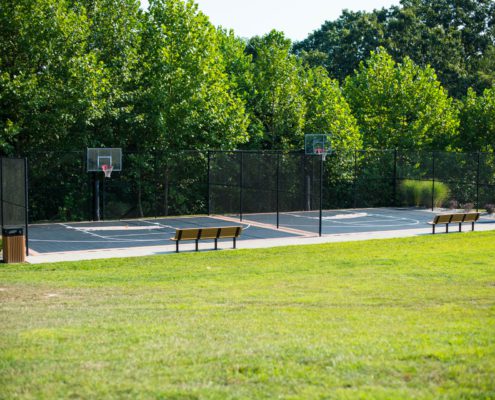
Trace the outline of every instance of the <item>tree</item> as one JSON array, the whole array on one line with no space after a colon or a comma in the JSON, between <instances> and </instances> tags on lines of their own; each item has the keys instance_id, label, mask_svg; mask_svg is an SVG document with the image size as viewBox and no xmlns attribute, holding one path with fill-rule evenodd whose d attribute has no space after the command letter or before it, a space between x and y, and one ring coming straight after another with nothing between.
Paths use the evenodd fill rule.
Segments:
<instances>
[{"instance_id":1,"label":"tree","mask_svg":"<svg viewBox=\"0 0 495 400\"><path fill-rule=\"evenodd\" d=\"M125 147L129 146L140 122L140 118L135 112L135 104L140 95L142 70L141 59L141 47L144 16L140 8L140 0L78 0L74 2L73 8L84 10L90 26L90 34L88 40L87 50L94 54L98 64L102 69L100 80L104 85L96 94L102 105L99 117L86 126L80 126L79 129L87 131L87 141L86 145L94 147Z\"/></svg>"},{"instance_id":2,"label":"tree","mask_svg":"<svg viewBox=\"0 0 495 400\"><path fill-rule=\"evenodd\" d=\"M90 27L83 9L71 9L68 2L61 0L9 0L2 3L0 10L0 149L9 154L26 154L27 150L39 148L53 149L84 142L77 134L75 127L88 124L100 115L103 105L98 95L105 87L104 72L93 51L88 48Z\"/></svg>"},{"instance_id":3,"label":"tree","mask_svg":"<svg viewBox=\"0 0 495 400\"><path fill-rule=\"evenodd\" d=\"M369 12L352 12L346 11L335 21L328 21L304 40L294 46L294 50L313 66L317 65L324 66L328 70L330 75L342 81L368 57L370 52L382 46L400 63L407 56L421 67L432 66L438 74L438 78L451 94L457 98L463 98L469 85L481 90L492 83L484 81L487 63L486 55L495 44L495 3L491 0L401 0L401 6Z\"/></svg>"},{"instance_id":4,"label":"tree","mask_svg":"<svg viewBox=\"0 0 495 400\"><path fill-rule=\"evenodd\" d=\"M389 41L385 46L392 55L398 59L408 56L416 63L422 66L430 65L437 71L439 79L448 90L451 95L460 98L464 96L469 85L478 85L477 69L481 59L495 39L493 25L495 21L495 10L494 3L490 0L401 0L402 8L397 10L390 18L387 36Z\"/></svg>"},{"instance_id":5,"label":"tree","mask_svg":"<svg viewBox=\"0 0 495 400\"><path fill-rule=\"evenodd\" d=\"M356 120L351 111L349 105L343 95L337 81L329 78L327 72L321 67L309 69L307 69L307 84L305 92L305 97L307 106L305 117L305 125L304 129L306 133L327 133L332 135L332 145L333 149L340 151L360 149L362 146L362 142Z\"/></svg>"},{"instance_id":6,"label":"tree","mask_svg":"<svg viewBox=\"0 0 495 400\"><path fill-rule=\"evenodd\" d=\"M341 16L335 21L326 21L320 29L310 34L308 38L294 45L294 52L299 55L312 66L324 66L332 77L342 81L358 67L360 62L365 60L373 50L384 43L384 26L381 22L387 18L388 12L384 9L373 13L355 12L344 10Z\"/></svg>"},{"instance_id":7,"label":"tree","mask_svg":"<svg viewBox=\"0 0 495 400\"><path fill-rule=\"evenodd\" d=\"M459 145L463 150L470 151L486 151L495 152L495 86L490 89L486 89L482 95L478 96L473 89L469 89L466 97L461 106L461 123L460 130Z\"/></svg>"},{"instance_id":8,"label":"tree","mask_svg":"<svg viewBox=\"0 0 495 400\"><path fill-rule=\"evenodd\" d=\"M141 146L146 142L160 148L179 149L232 148L248 139L246 129L247 123L243 103L231 90L220 50L217 33L206 16L197 10L197 6L191 0L185 3L179 0L151 0L143 39L143 82L143 93L139 106L139 112L142 118L141 130L135 140L135 146Z\"/></svg>"},{"instance_id":9,"label":"tree","mask_svg":"<svg viewBox=\"0 0 495 400\"><path fill-rule=\"evenodd\" d=\"M365 147L374 148L434 149L445 149L452 143L459 125L458 114L452 100L441 86L432 68L421 68L407 58L401 63L397 64L383 48L373 53L368 61L361 64L355 75L347 78L344 87L344 93L358 121Z\"/></svg>"},{"instance_id":10,"label":"tree","mask_svg":"<svg viewBox=\"0 0 495 400\"><path fill-rule=\"evenodd\" d=\"M300 62L294 55L290 54L291 41L285 38L282 32L273 31L262 37L257 36L250 39L247 46L247 51L253 58L253 81L252 94L248 101L248 109L251 115L250 137L250 145L258 148L261 147L269 149L289 149L301 143L304 126L304 118L306 105L303 94L303 70Z\"/></svg>"}]
</instances>

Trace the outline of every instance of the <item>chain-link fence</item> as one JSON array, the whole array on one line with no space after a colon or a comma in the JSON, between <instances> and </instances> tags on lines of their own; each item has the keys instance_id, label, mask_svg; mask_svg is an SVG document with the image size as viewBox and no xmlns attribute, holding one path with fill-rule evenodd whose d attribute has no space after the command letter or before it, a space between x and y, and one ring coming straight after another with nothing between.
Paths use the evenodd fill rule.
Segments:
<instances>
[{"instance_id":1,"label":"chain-link fence","mask_svg":"<svg viewBox=\"0 0 495 400\"><path fill-rule=\"evenodd\" d=\"M320 156L308 156L301 152L255 151L171 151L142 154L123 151L123 168L121 172L113 172L110 179L103 178L103 173L86 173L86 151L66 153L36 153L30 155L30 218L31 222L93 219L95 201L93 188L95 178L101 182L99 197L102 219L201 214L225 214L243 219L248 213L250 219L259 217L260 221L281 226L287 213L314 212L316 217L321 209L363 208L374 207L474 208L483 209L486 205L495 203L495 155L491 153L468 153L385 150L362 151L334 152L323 161ZM317 218L309 230L317 230L319 222Z\"/></svg>"},{"instance_id":2,"label":"chain-link fence","mask_svg":"<svg viewBox=\"0 0 495 400\"><path fill-rule=\"evenodd\" d=\"M29 155L30 168L29 172L30 192L30 222L36 222L93 220L95 215L95 195L98 195L98 202L102 219L116 219L190 214L206 214L208 198L207 177L208 173L207 152L189 151L163 152L140 154L123 151L122 172L112 172L111 178L104 178L103 172L87 172L86 163L86 150L77 152L47 152L33 153ZM99 180L99 190L96 194L94 180Z\"/></svg>"},{"instance_id":3,"label":"chain-link fence","mask_svg":"<svg viewBox=\"0 0 495 400\"><path fill-rule=\"evenodd\" d=\"M390 150L368 150L364 151L336 152L323 159L319 156L309 156L302 153L267 152L211 152L209 158L209 188L210 212L216 214L228 214L242 218L248 213L251 220L290 227L290 221L299 212L305 212L305 230L321 232L322 210L350 208L398 207L482 209L495 202L495 155L490 153L425 152Z\"/></svg>"}]
</instances>

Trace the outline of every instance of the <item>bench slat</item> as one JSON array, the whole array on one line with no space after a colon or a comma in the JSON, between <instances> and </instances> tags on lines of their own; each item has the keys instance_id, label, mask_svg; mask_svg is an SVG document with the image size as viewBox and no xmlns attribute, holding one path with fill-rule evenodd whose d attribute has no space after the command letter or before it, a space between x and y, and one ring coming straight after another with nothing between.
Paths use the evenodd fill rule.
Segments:
<instances>
[{"instance_id":1,"label":"bench slat","mask_svg":"<svg viewBox=\"0 0 495 400\"><path fill-rule=\"evenodd\" d=\"M451 223L459 223L463 222L466 214L462 213L457 213L459 214L452 214Z\"/></svg>"},{"instance_id":2,"label":"bench slat","mask_svg":"<svg viewBox=\"0 0 495 400\"><path fill-rule=\"evenodd\" d=\"M216 239L218 236L220 228L203 228L202 230L201 228L201 233L199 239Z\"/></svg>"},{"instance_id":3,"label":"bench slat","mask_svg":"<svg viewBox=\"0 0 495 400\"><path fill-rule=\"evenodd\" d=\"M480 217L480 213L467 213L466 215L465 213L465 218L463 222L474 222L478 221L479 217Z\"/></svg>"},{"instance_id":4,"label":"bench slat","mask_svg":"<svg viewBox=\"0 0 495 400\"><path fill-rule=\"evenodd\" d=\"M240 234L242 228L240 227L221 227L220 229L220 233L219 238L229 238L238 237Z\"/></svg>"}]
</instances>

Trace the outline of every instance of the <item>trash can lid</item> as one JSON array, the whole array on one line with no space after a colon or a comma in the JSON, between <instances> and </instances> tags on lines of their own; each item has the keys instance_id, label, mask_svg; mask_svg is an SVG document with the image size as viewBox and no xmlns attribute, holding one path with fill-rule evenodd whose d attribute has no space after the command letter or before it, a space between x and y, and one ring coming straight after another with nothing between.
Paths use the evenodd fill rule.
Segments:
<instances>
[{"instance_id":1,"label":"trash can lid","mask_svg":"<svg viewBox=\"0 0 495 400\"><path fill-rule=\"evenodd\" d=\"M2 230L2 236L19 236L23 235L23 227L4 227Z\"/></svg>"}]
</instances>

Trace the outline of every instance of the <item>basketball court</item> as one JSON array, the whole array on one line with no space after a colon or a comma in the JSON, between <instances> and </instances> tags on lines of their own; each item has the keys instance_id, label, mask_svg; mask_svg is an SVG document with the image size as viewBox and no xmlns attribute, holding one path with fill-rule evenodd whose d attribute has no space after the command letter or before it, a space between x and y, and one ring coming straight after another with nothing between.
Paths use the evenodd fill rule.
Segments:
<instances>
[{"instance_id":1,"label":"basketball court","mask_svg":"<svg viewBox=\"0 0 495 400\"><path fill-rule=\"evenodd\" d=\"M386 237L398 237L406 235L428 234L432 231L427 222L432 220L434 212L420 209L375 208L371 209L326 210L322 211L322 227L323 237L319 239L319 211L288 212L279 214L279 229L276 225L276 215L272 213L254 214L244 215L242 221L236 216L204 216L89 222L69 223L37 224L30 226L29 246L31 257L60 253L68 253L91 254L99 251L126 250L126 255L134 255L175 252L175 242L171 240L177 228L219 227L226 226L242 226L243 230L237 247L268 247L272 245L311 243L311 239L318 239L318 243L329 241L338 236L340 242L347 237L364 239L378 237L377 234L382 234ZM495 218L484 216L477 223L476 230L495 229ZM232 248L232 239L219 240L219 248ZM213 241L200 241L200 250L213 249ZM193 242L184 242L181 246L181 250L188 251L193 250ZM470 226L464 225L464 231L471 230Z\"/></svg>"},{"instance_id":2,"label":"basketball court","mask_svg":"<svg viewBox=\"0 0 495 400\"><path fill-rule=\"evenodd\" d=\"M175 252L175 229L239 226L243 229L238 244L238 248L251 248L381 238L388 238L430 234L431 228L428 224L441 209L434 210L414 207L361 208L326 210L324 194L334 187L324 180L325 158L332 155L331 135L325 134L305 135L305 152L284 155L268 153L264 159L257 153L207 153L207 182L208 190L202 211L212 215L125 219L126 212L117 214L115 220L107 219L109 201L105 201L105 185L99 185L110 180L113 172L121 172L123 168L123 153L121 148L87 148L85 167L92 181L92 215L87 217L93 222L66 222L30 225L28 238L29 262L44 262L81 259L135 256ZM26 160L20 160L16 169L21 172L16 182L25 182L25 186L19 185L15 201L21 205L17 213L6 208L13 201L1 202L8 215L19 215L17 224L27 228L27 175ZM395 192L400 182L394 171L392 184L388 182L382 186L390 203L397 204ZM477 224L477 230L495 229L495 218L483 215ZM180 241L180 251L195 251L195 241ZM200 240L199 250L210 250L214 248L214 240ZM222 239L217 242L220 249L230 249L233 244L231 239ZM436 183L432 178L432 208ZM154 198L149 204L158 204L159 195ZM125 208L134 203L122 201ZM113 201L118 204L119 197L114 194ZM475 204L480 203L478 189ZM292 211L305 208L313 211ZM261 160L268 162L261 168ZM465 225L464 230L470 230L471 226ZM253 212L266 209L271 212ZM325 193L324 184L329 185Z\"/></svg>"},{"instance_id":3,"label":"basketball court","mask_svg":"<svg viewBox=\"0 0 495 400\"><path fill-rule=\"evenodd\" d=\"M29 248L33 254L79 251L90 251L123 248L131 248L175 245L171 239L174 235L177 228L217 227L239 225L244 229L239 240L276 239L304 236L310 233L299 232L289 229L279 229L266 227L259 223L246 221L240 224L238 220L219 217L196 216L190 217L164 218L131 220L67 223L43 224L30 225ZM231 246L232 239L219 240L220 246L224 241L227 247ZM209 243L214 241L202 241L201 243Z\"/></svg>"}]
</instances>

